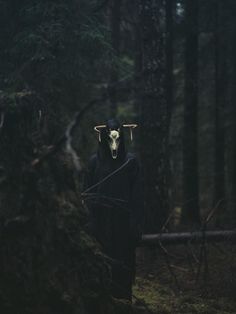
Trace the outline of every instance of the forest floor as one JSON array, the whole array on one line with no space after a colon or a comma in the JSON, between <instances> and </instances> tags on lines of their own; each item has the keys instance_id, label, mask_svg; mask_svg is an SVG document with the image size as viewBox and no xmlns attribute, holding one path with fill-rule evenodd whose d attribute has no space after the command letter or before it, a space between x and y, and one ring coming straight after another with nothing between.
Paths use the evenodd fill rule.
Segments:
<instances>
[{"instance_id":1,"label":"forest floor","mask_svg":"<svg viewBox=\"0 0 236 314\"><path fill-rule=\"evenodd\" d=\"M133 302L138 308L137 313L174 314L236 314L236 247L231 245L215 245L209 244L207 247L207 259L202 263L197 282L196 279L199 267L200 245L191 247L191 255L190 249L185 246L168 247L165 255L162 250L140 249L137 250L137 258L136 281L133 291L134 296Z\"/></svg>"}]
</instances>

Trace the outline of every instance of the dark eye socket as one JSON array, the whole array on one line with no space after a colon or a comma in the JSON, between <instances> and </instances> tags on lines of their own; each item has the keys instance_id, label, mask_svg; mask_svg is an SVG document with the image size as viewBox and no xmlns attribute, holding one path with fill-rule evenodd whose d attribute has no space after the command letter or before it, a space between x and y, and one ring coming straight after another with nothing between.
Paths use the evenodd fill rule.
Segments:
<instances>
[{"instance_id":1,"label":"dark eye socket","mask_svg":"<svg viewBox=\"0 0 236 314\"><path fill-rule=\"evenodd\" d=\"M112 138L108 137L108 141L111 142L112 142ZM119 142L120 140L120 138L115 139L116 142Z\"/></svg>"}]
</instances>

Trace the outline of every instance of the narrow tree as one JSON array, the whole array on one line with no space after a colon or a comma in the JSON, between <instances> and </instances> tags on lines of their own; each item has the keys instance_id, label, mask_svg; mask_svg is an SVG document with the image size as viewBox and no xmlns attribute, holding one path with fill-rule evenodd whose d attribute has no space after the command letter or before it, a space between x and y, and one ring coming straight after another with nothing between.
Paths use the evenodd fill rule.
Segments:
<instances>
[{"instance_id":1,"label":"narrow tree","mask_svg":"<svg viewBox=\"0 0 236 314\"><path fill-rule=\"evenodd\" d=\"M140 0L142 33L142 43L144 75L143 86L144 96L143 94L141 109L141 154L143 165L145 185L146 211L146 232L155 232L159 231L166 219L168 211L167 167L167 152L166 147L168 126L167 111L167 105L165 97L165 69L163 31L161 20L163 20L163 0L154 1L150 0Z\"/></svg>"},{"instance_id":2,"label":"narrow tree","mask_svg":"<svg viewBox=\"0 0 236 314\"><path fill-rule=\"evenodd\" d=\"M171 112L173 105L173 10L175 2L175 0L166 0L166 9L165 7L166 13L166 84L167 82L166 90L167 94L166 95L167 104L168 112L168 119L170 120L171 118ZM170 122L168 123L170 126Z\"/></svg>"},{"instance_id":3,"label":"narrow tree","mask_svg":"<svg viewBox=\"0 0 236 314\"><path fill-rule=\"evenodd\" d=\"M134 35L134 49L135 47L134 54L134 69L135 91L135 109L136 115L138 116L138 120L140 117L141 99L140 94L142 90L142 80L140 79L143 68L143 64L142 45L142 27L141 22L139 18L139 3L136 2L138 1L134 1L133 6L134 4L135 11L134 16L135 14Z\"/></svg>"},{"instance_id":4,"label":"narrow tree","mask_svg":"<svg viewBox=\"0 0 236 314\"><path fill-rule=\"evenodd\" d=\"M231 0L231 24L230 22L231 28L231 43L232 41L231 57L230 59L232 63L231 89L231 104L232 108L233 128L233 136L232 159L231 157L232 161L231 169L232 173L231 194L231 200L234 220L234 224L235 226L236 218L236 39L235 41L236 35L236 21L235 17L236 13L236 5L235 1Z\"/></svg>"},{"instance_id":5,"label":"narrow tree","mask_svg":"<svg viewBox=\"0 0 236 314\"><path fill-rule=\"evenodd\" d=\"M226 57L226 43L224 35L223 37L224 31L222 28L224 28L224 19L222 15L222 3L217 0L215 0L215 151L214 158L215 156L214 171L214 193L213 206L215 206L220 202L221 209L224 209L225 205L225 145L224 114L223 116L224 111L226 95L226 82L227 78Z\"/></svg>"},{"instance_id":6,"label":"narrow tree","mask_svg":"<svg viewBox=\"0 0 236 314\"><path fill-rule=\"evenodd\" d=\"M198 110L198 0L191 1L187 0L185 2L185 41L185 90L184 113L183 145L183 189L184 199L182 215L182 221L185 223L189 222L194 224L200 222L199 205L199 185L198 162L198 124L197 120Z\"/></svg>"},{"instance_id":7,"label":"narrow tree","mask_svg":"<svg viewBox=\"0 0 236 314\"><path fill-rule=\"evenodd\" d=\"M121 18L121 10L122 0L112 0L111 5L111 31L112 49L113 47L112 56L112 62L111 67L110 82L111 86L110 91L110 110L111 116L115 117L117 113L117 97L116 84L118 80L118 58L120 54L120 46L121 34L120 30Z\"/></svg>"}]
</instances>

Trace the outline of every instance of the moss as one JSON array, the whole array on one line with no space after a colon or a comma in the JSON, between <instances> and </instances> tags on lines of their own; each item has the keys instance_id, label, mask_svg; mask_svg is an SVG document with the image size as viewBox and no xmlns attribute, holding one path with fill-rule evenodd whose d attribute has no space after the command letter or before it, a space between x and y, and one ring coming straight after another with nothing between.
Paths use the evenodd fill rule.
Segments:
<instances>
[{"instance_id":1,"label":"moss","mask_svg":"<svg viewBox=\"0 0 236 314\"><path fill-rule=\"evenodd\" d=\"M139 299L144 301L150 309L156 313L161 313L165 314L172 313L173 304L172 304L174 296L173 292L167 288L159 284L158 281L139 278L137 278L136 283L133 289L133 292L135 296Z\"/></svg>"},{"instance_id":2,"label":"moss","mask_svg":"<svg viewBox=\"0 0 236 314\"><path fill-rule=\"evenodd\" d=\"M182 293L175 294L172 289L160 283L154 278L151 280L138 277L135 285L133 289L133 294L137 297L139 301L136 301L136 304L144 302L150 310L155 313L162 314L229 314L236 313L235 308L235 302L227 298L213 299L199 297L193 296L191 291Z\"/></svg>"}]
</instances>

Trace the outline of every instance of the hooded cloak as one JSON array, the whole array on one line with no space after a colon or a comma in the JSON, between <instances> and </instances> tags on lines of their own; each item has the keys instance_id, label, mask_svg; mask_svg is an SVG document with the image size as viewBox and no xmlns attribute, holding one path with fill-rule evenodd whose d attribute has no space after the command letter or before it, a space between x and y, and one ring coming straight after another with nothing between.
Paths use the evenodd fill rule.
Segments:
<instances>
[{"instance_id":1,"label":"hooded cloak","mask_svg":"<svg viewBox=\"0 0 236 314\"><path fill-rule=\"evenodd\" d=\"M87 205L89 209L90 217L89 219L91 232L101 245L103 251L107 256L111 263L112 272L113 296L120 298L131 299L132 280L135 272L135 248L141 235L141 231L143 204L143 200L140 179L140 169L138 161L135 155L126 152L124 138L123 127L115 120L108 120L106 128L102 129L101 136L97 153L92 156L89 163L85 195L87 195ZM110 149L108 143L108 134L110 130L119 130L120 136L120 142L116 159L112 158Z\"/></svg>"}]
</instances>

